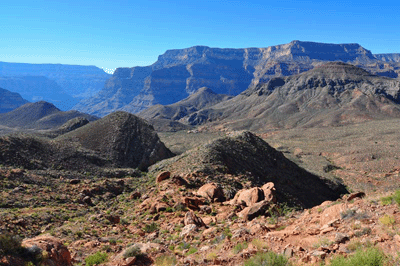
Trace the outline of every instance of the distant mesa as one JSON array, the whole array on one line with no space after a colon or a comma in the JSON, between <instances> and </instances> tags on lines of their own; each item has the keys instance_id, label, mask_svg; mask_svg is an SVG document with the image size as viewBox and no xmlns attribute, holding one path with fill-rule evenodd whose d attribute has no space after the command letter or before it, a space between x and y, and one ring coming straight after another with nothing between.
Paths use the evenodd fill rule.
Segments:
<instances>
[{"instance_id":1,"label":"distant mesa","mask_svg":"<svg viewBox=\"0 0 400 266\"><path fill-rule=\"evenodd\" d=\"M123 110L133 113L139 113L145 109L158 104L165 105L170 105L188 97L201 87L207 87L216 93L234 96L239 94L249 88L253 88L260 83L265 83L276 77L283 77L303 73L329 61L340 61L356 65L374 74L396 78L400 72L400 63L395 55L374 55L368 50L357 44L332 44L297 41L289 42L291 43L262 48L228 49L212 48L205 46L197 46L184 49L169 50L159 56L157 61L149 67L118 68L98 94L77 104L74 109L99 116L104 116L116 110Z\"/></svg>"}]
</instances>

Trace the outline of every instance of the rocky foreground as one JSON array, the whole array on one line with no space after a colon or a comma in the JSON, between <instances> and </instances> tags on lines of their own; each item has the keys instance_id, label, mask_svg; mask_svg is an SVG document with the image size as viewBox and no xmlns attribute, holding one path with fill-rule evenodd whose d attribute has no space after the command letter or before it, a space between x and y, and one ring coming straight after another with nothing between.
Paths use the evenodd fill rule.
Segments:
<instances>
[{"instance_id":1,"label":"rocky foreground","mask_svg":"<svg viewBox=\"0 0 400 266\"><path fill-rule=\"evenodd\" d=\"M267 183L262 186L238 191L233 199L227 200L221 187L214 183L209 183L197 189L191 189L183 177L164 172L156 178L144 177L63 179L62 177L45 178L30 171L2 168L1 173L2 196L0 230L11 235L2 234L2 253L1 265L25 265L29 261L44 265L91 265L89 258L104 255L104 265L240 265L260 252L272 251L286 256L293 265L318 265L324 261L328 263L332 257L338 255L349 256L360 247L378 247L395 261L400 243L397 227L400 218L398 207L390 197L369 197L362 193L347 194L335 201L326 201L310 209L298 210L276 202L274 183ZM15 235L25 236L22 242L23 249L11 248L3 241L5 237L16 240Z\"/></svg>"},{"instance_id":2,"label":"rocky foreground","mask_svg":"<svg viewBox=\"0 0 400 266\"><path fill-rule=\"evenodd\" d=\"M360 249L377 248L385 253L384 258L389 265L396 265L400 240L397 225L400 221L397 202L400 202L400 195L371 196L364 193L349 193L338 180L328 180L322 179L300 168L259 138L248 131L237 135L223 137L152 166L147 173L127 168L110 168L94 173L61 169L27 169L1 165L0 172L1 199L0 204L0 265L222 265L259 265L265 253L287 261L285 265L315 265L328 264L336 256L350 257ZM79 137L79 132L92 132L79 130L74 136ZM255 170L251 174L247 167Z\"/></svg>"}]
</instances>

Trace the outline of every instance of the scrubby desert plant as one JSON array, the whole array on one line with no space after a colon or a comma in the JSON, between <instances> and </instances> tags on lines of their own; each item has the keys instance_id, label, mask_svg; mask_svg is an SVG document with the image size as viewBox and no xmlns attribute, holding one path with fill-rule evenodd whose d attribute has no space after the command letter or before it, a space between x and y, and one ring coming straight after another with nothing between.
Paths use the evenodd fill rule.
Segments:
<instances>
[{"instance_id":1,"label":"scrubby desert plant","mask_svg":"<svg viewBox=\"0 0 400 266\"><path fill-rule=\"evenodd\" d=\"M330 263L329 265L332 266L361 266L359 265L368 266L383 266L388 259L382 251L374 247L369 248L365 249L360 249L354 254L353 255L346 258L342 256L338 256L333 258Z\"/></svg>"},{"instance_id":2,"label":"scrubby desert plant","mask_svg":"<svg viewBox=\"0 0 400 266\"><path fill-rule=\"evenodd\" d=\"M165 254L167 255L162 255L156 258L155 261L155 265L158 266L172 266L177 264L177 261L174 255L169 255Z\"/></svg>"},{"instance_id":3,"label":"scrubby desert plant","mask_svg":"<svg viewBox=\"0 0 400 266\"><path fill-rule=\"evenodd\" d=\"M15 255L20 253L24 250L21 246L21 239L17 236L9 234L4 234L0 235L0 255Z\"/></svg>"},{"instance_id":4,"label":"scrubby desert plant","mask_svg":"<svg viewBox=\"0 0 400 266\"><path fill-rule=\"evenodd\" d=\"M379 221L384 225L387 226L391 226L395 224L395 220L394 217L393 217L389 215L386 215L384 216L380 218L379 217Z\"/></svg>"},{"instance_id":5,"label":"scrubby desert plant","mask_svg":"<svg viewBox=\"0 0 400 266\"><path fill-rule=\"evenodd\" d=\"M130 247L124 252L123 257L125 258L134 257L138 257L142 255L141 251L139 247L135 245L134 245Z\"/></svg>"},{"instance_id":6,"label":"scrubby desert plant","mask_svg":"<svg viewBox=\"0 0 400 266\"><path fill-rule=\"evenodd\" d=\"M291 265L287 258L283 255L279 255L271 251L267 252L258 253L254 256L244 262L244 266L289 266Z\"/></svg>"},{"instance_id":7,"label":"scrubby desert plant","mask_svg":"<svg viewBox=\"0 0 400 266\"><path fill-rule=\"evenodd\" d=\"M243 243L239 243L235 246L234 247L232 250L233 253L236 254L240 253L242 250L247 248L248 247L248 243L244 242Z\"/></svg>"},{"instance_id":8,"label":"scrubby desert plant","mask_svg":"<svg viewBox=\"0 0 400 266\"><path fill-rule=\"evenodd\" d=\"M93 265L102 263L107 261L107 254L99 251L98 252L87 257L85 259L86 266L93 266Z\"/></svg>"}]
</instances>

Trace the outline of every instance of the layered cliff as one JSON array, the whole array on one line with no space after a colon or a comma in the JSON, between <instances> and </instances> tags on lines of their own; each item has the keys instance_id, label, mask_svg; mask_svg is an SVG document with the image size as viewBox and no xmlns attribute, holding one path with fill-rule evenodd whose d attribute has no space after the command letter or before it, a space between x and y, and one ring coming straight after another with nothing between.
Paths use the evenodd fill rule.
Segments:
<instances>
[{"instance_id":1,"label":"layered cliff","mask_svg":"<svg viewBox=\"0 0 400 266\"><path fill-rule=\"evenodd\" d=\"M309 42L293 41L287 44L261 48L231 49L212 48L204 46L197 46L185 49L169 50L159 57L153 65L146 67L122 68L118 69L99 94L76 105L75 109L100 116L103 116L115 110L123 110L134 113L139 112L148 107L156 104L169 105L185 98L201 87L207 87L219 94L237 95L249 87L253 87L260 82L266 82L275 77L294 75L307 71L327 61L339 61L348 62L362 67L373 73L394 77L397 73L395 69L400 69L400 64L396 62L383 62L379 60L368 50L357 44L329 44Z\"/></svg>"},{"instance_id":2,"label":"layered cliff","mask_svg":"<svg viewBox=\"0 0 400 266\"><path fill-rule=\"evenodd\" d=\"M105 81L112 76L106 73L101 69L94 66L67 65L59 64L39 64L17 63L0 62L0 86L8 90L20 93L26 99L30 101L46 100L53 103L63 110L67 110L79 102L83 98L92 96L101 90L104 86Z\"/></svg>"}]
</instances>

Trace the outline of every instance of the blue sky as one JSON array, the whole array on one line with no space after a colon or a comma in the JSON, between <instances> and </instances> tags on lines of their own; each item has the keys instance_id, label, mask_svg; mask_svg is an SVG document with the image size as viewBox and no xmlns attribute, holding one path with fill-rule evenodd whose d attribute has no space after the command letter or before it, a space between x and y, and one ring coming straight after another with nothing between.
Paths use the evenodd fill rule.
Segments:
<instances>
[{"instance_id":1,"label":"blue sky","mask_svg":"<svg viewBox=\"0 0 400 266\"><path fill-rule=\"evenodd\" d=\"M375 53L400 53L400 1L344 1L340 0L330 1L211 1L124 1L120 0L106 1L99 0L93 1L76 0L62 1L29 1L3 1L0 5L0 61L32 63L53 63L91 65L107 68L142 66L154 63L159 55L170 49L186 48L196 45L206 45L212 47L231 48L266 47L298 40L332 43L358 43Z\"/></svg>"}]
</instances>

